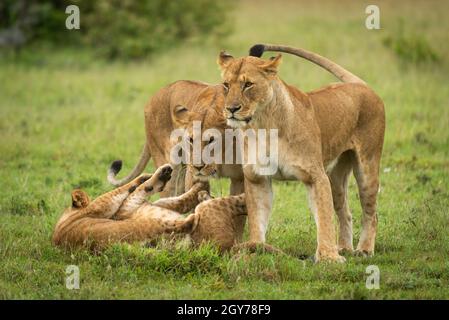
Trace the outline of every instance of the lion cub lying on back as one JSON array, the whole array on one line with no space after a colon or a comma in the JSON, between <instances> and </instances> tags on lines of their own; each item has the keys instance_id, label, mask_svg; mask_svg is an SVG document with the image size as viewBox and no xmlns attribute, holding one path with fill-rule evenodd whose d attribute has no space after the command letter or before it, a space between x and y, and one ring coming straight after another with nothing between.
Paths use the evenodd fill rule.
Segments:
<instances>
[{"instance_id":1,"label":"lion cub lying on back","mask_svg":"<svg viewBox=\"0 0 449 320\"><path fill-rule=\"evenodd\" d=\"M56 224L52 240L54 245L68 247L85 246L93 250L101 249L112 243L125 242L149 241L165 233L180 233L189 235L195 245L205 240L215 243L223 251L231 248L236 242L236 220L241 215L247 215L244 194L214 199L210 198L202 183L197 183L187 192L181 196L161 199L153 203L148 202L146 198L154 193L161 192L171 177L172 169L170 165L163 165L152 175L144 174L129 183L90 201L88 195L80 189L72 191L72 207L67 209ZM186 217L181 215L195 208L194 213Z\"/></svg>"}]
</instances>

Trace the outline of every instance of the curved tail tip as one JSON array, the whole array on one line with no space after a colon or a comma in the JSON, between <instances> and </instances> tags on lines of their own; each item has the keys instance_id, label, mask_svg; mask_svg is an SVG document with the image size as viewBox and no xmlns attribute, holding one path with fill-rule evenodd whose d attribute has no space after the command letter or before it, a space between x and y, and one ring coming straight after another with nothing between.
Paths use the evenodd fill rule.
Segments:
<instances>
[{"instance_id":1,"label":"curved tail tip","mask_svg":"<svg viewBox=\"0 0 449 320\"><path fill-rule=\"evenodd\" d=\"M121 170L122 166L122 160L117 160L113 161L110 167L110 171L112 171L114 175L118 173Z\"/></svg>"},{"instance_id":2,"label":"curved tail tip","mask_svg":"<svg viewBox=\"0 0 449 320\"><path fill-rule=\"evenodd\" d=\"M266 47L262 44L257 44L253 46L252 46L249 51L249 56L259 57L259 58L263 55L265 48Z\"/></svg>"}]
</instances>

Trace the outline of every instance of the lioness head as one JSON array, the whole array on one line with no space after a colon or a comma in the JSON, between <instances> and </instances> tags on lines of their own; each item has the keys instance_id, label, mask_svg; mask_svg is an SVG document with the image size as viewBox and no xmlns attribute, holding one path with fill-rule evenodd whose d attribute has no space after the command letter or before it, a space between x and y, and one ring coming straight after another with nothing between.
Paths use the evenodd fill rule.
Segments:
<instances>
[{"instance_id":1,"label":"lioness head","mask_svg":"<svg viewBox=\"0 0 449 320\"><path fill-rule=\"evenodd\" d=\"M217 127L222 127L226 125L225 121L221 112L224 103L224 99L221 85L215 85L206 87L193 97L188 99L189 101L185 103L175 105L171 111L172 120L175 128L186 128L192 125L193 121L199 121L203 122L207 121L214 122ZM209 119L205 119L206 115Z\"/></svg>"},{"instance_id":2,"label":"lioness head","mask_svg":"<svg viewBox=\"0 0 449 320\"><path fill-rule=\"evenodd\" d=\"M277 77L277 69L281 61L281 54L268 60L250 56L236 59L222 51L218 58L218 63L222 71L223 87L225 98L225 102L224 115L227 120L228 125L235 128L246 126L253 118L257 110L266 106L273 99L273 89L271 84Z\"/></svg>"},{"instance_id":3,"label":"lioness head","mask_svg":"<svg viewBox=\"0 0 449 320\"><path fill-rule=\"evenodd\" d=\"M215 112L208 112L209 115L206 114L201 123L201 129L200 129L192 124L186 128L186 133L185 138L190 149L189 156L187 163L187 167L195 180L205 181L215 176L217 172L216 155L221 159L222 155L222 147L223 131L215 127L217 122L209 118L215 118L213 114Z\"/></svg>"},{"instance_id":4,"label":"lioness head","mask_svg":"<svg viewBox=\"0 0 449 320\"><path fill-rule=\"evenodd\" d=\"M221 140L224 136L224 131L226 127L226 121L223 115L224 98L221 85L211 86L202 91L194 101L188 106L179 106L173 116L178 127L184 129L185 133L184 137L190 150L189 157L186 161L187 166L196 180L204 181L216 175L217 167L214 161L208 161L205 157L213 158L218 151L219 156L222 151L221 149L224 144Z\"/></svg>"},{"instance_id":5,"label":"lioness head","mask_svg":"<svg viewBox=\"0 0 449 320\"><path fill-rule=\"evenodd\" d=\"M213 177L215 177L217 173L217 166L215 162L207 163L202 159L198 162L194 162L193 155L191 153L191 158L187 166L188 170L192 173L194 179L198 181L206 181ZM201 142L201 147L202 151L205 147L215 142L212 140L204 142Z\"/></svg>"}]
</instances>

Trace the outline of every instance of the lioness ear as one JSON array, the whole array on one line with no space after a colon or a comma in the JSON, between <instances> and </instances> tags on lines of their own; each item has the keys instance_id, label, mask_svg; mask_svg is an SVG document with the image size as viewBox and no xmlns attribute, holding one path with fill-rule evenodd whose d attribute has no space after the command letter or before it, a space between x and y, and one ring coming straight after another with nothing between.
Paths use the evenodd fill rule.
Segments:
<instances>
[{"instance_id":1,"label":"lioness ear","mask_svg":"<svg viewBox=\"0 0 449 320\"><path fill-rule=\"evenodd\" d=\"M173 112L173 119L182 124L186 123L188 119L189 109L188 111L187 107L180 105L178 105L174 107Z\"/></svg>"},{"instance_id":2,"label":"lioness ear","mask_svg":"<svg viewBox=\"0 0 449 320\"><path fill-rule=\"evenodd\" d=\"M87 193L80 189L76 189L74 190L73 190L71 195L72 197L72 207L75 208L82 208L87 207L90 201L89 197L87 194Z\"/></svg>"},{"instance_id":3,"label":"lioness ear","mask_svg":"<svg viewBox=\"0 0 449 320\"><path fill-rule=\"evenodd\" d=\"M277 70L282 60L282 56L283 55L279 54L275 57L271 57L269 61L266 63L260 66L267 74L271 75L275 75L277 74Z\"/></svg>"},{"instance_id":4,"label":"lioness ear","mask_svg":"<svg viewBox=\"0 0 449 320\"><path fill-rule=\"evenodd\" d=\"M234 58L234 57L228 54L225 51L221 51L217 60L217 62L221 69L225 69Z\"/></svg>"}]
</instances>

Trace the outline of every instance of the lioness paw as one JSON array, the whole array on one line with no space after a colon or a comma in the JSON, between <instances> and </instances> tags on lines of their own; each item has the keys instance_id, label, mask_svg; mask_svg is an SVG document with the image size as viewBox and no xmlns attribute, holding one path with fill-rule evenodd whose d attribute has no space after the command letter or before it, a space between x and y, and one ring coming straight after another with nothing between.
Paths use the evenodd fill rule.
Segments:
<instances>
[{"instance_id":1,"label":"lioness paw","mask_svg":"<svg viewBox=\"0 0 449 320\"><path fill-rule=\"evenodd\" d=\"M370 257L374 255L375 254L371 251L357 249L355 252L355 255L359 257Z\"/></svg>"},{"instance_id":2,"label":"lioness paw","mask_svg":"<svg viewBox=\"0 0 449 320\"><path fill-rule=\"evenodd\" d=\"M338 254L328 255L324 255L316 254L314 260L315 263L328 262L344 263L346 262L346 258Z\"/></svg>"},{"instance_id":3,"label":"lioness paw","mask_svg":"<svg viewBox=\"0 0 449 320\"><path fill-rule=\"evenodd\" d=\"M355 251L351 248L342 247L344 248L338 248L338 253L341 255L352 255L354 252Z\"/></svg>"}]
</instances>

